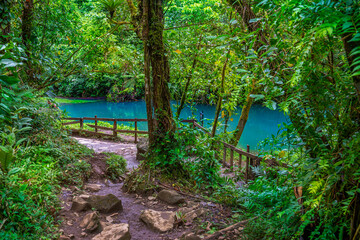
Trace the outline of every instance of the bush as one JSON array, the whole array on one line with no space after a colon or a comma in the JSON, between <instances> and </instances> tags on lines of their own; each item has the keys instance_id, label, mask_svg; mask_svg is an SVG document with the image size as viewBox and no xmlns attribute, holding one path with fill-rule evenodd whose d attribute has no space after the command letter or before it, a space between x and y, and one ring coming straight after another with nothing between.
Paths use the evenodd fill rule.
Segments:
<instances>
[{"instance_id":1,"label":"bush","mask_svg":"<svg viewBox=\"0 0 360 240\"><path fill-rule=\"evenodd\" d=\"M107 153L108 157L106 161L107 167L107 174L111 180L117 181L120 175L121 175L126 171L127 161L121 156L111 153Z\"/></svg>"}]
</instances>

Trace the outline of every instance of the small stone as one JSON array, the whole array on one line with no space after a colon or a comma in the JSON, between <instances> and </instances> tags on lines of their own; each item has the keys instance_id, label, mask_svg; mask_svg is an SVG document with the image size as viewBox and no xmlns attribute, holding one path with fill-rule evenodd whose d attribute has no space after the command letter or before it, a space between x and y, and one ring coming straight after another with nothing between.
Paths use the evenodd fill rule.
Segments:
<instances>
[{"instance_id":1,"label":"small stone","mask_svg":"<svg viewBox=\"0 0 360 240\"><path fill-rule=\"evenodd\" d=\"M170 211L164 211L162 212L149 209L143 212L140 216L140 220L141 220L149 227L156 231L162 232L166 232L170 230L174 227L175 219L175 213Z\"/></svg>"},{"instance_id":2,"label":"small stone","mask_svg":"<svg viewBox=\"0 0 360 240\"><path fill-rule=\"evenodd\" d=\"M182 237L182 240L201 240L201 238L193 233L186 233L188 234L184 234Z\"/></svg>"},{"instance_id":3,"label":"small stone","mask_svg":"<svg viewBox=\"0 0 360 240\"><path fill-rule=\"evenodd\" d=\"M80 195L79 196L79 197L85 200L89 198L91 196L86 194L82 194Z\"/></svg>"},{"instance_id":4,"label":"small stone","mask_svg":"<svg viewBox=\"0 0 360 240\"><path fill-rule=\"evenodd\" d=\"M75 238L74 234L70 234L67 236L71 239L74 239Z\"/></svg>"},{"instance_id":5,"label":"small stone","mask_svg":"<svg viewBox=\"0 0 360 240\"><path fill-rule=\"evenodd\" d=\"M86 237L88 235L84 232L82 232L81 235L82 237Z\"/></svg>"},{"instance_id":6,"label":"small stone","mask_svg":"<svg viewBox=\"0 0 360 240\"><path fill-rule=\"evenodd\" d=\"M92 240L130 240L131 238L131 236L129 230L129 225L125 223L122 223L118 224L113 224L105 227L101 233L95 236Z\"/></svg>"},{"instance_id":7,"label":"small stone","mask_svg":"<svg viewBox=\"0 0 360 240\"><path fill-rule=\"evenodd\" d=\"M70 238L69 237L65 235L61 235L59 238L59 240L70 240Z\"/></svg>"},{"instance_id":8,"label":"small stone","mask_svg":"<svg viewBox=\"0 0 360 240\"><path fill-rule=\"evenodd\" d=\"M171 190L164 190L160 191L157 197L159 199L169 204L173 204L171 205L183 203L185 202L185 198L181 195L175 191Z\"/></svg>"},{"instance_id":9,"label":"small stone","mask_svg":"<svg viewBox=\"0 0 360 240\"><path fill-rule=\"evenodd\" d=\"M80 224L80 227L85 228L85 230L91 232L97 229L99 225L99 216L97 212L93 212L86 215L85 215Z\"/></svg>"},{"instance_id":10,"label":"small stone","mask_svg":"<svg viewBox=\"0 0 360 240\"><path fill-rule=\"evenodd\" d=\"M113 222L113 218L111 216L107 216L106 219L108 222L112 223Z\"/></svg>"},{"instance_id":11,"label":"small stone","mask_svg":"<svg viewBox=\"0 0 360 240\"><path fill-rule=\"evenodd\" d=\"M149 196L148 199L150 201L152 201L156 199L157 198L153 196Z\"/></svg>"},{"instance_id":12,"label":"small stone","mask_svg":"<svg viewBox=\"0 0 360 240\"><path fill-rule=\"evenodd\" d=\"M93 192L97 192L101 189L101 185L99 184L86 184L85 187L86 190Z\"/></svg>"}]
</instances>

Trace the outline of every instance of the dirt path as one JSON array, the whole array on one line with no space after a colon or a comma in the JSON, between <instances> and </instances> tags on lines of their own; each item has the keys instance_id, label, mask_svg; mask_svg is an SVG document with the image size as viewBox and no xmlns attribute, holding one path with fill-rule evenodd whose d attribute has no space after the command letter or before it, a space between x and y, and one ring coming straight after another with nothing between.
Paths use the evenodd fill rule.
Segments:
<instances>
[{"instance_id":1,"label":"dirt path","mask_svg":"<svg viewBox=\"0 0 360 240\"><path fill-rule=\"evenodd\" d=\"M78 137L72 137L75 139L81 144L82 144L95 151L96 153L109 152L115 153L124 157L127 161L127 167L129 170L138 167L139 163L136 159L136 152L137 154L136 144L132 143L128 143L116 142L105 140L94 139Z\"/></svg>"},{"instance_id":2,"label":"dirt path","mask_svg":"<svg viewBox=\"0 0 360 240\"><path fill-rule=\"evenodd\" d=\"M100 214L99 220L111 224L128 223L132 240L166 240L179 239L186 229L185 227L176 228L168 232L164 233L155 232L147 227L139 218L142 211L148 209L153 209L159 211L175 211L179 207L170 206L155 199L150 197L150 199L133 194L127 194L121 190L123 183L113 183L105 178L107 177L100 175L106 171L106 166L103 161L104 157L103 152L112 152L122 156L128 161L128 169L131 170L140 164L136 159L136 145L129 143L120 143L103 140L75 137L80 143L95 150L96 154L90 161L94 174L86 184L97 184L101 186L100 190L96 193L85 190L79 189L75 187L67 188L63 188L61 197L62 203L62 209L60 212L63 222L60 228L62 232L63 240L70 239L80 239L89 240L101 232L101 228L92 232L87 232L80 227L80 223L86 214L92 211L91 210L79 212L72 211L71 208L74 197L81 195L99 195L104 196L108 194L112 194L122 201L123 211L110 214Z\"/></svg>"}]
</instances>

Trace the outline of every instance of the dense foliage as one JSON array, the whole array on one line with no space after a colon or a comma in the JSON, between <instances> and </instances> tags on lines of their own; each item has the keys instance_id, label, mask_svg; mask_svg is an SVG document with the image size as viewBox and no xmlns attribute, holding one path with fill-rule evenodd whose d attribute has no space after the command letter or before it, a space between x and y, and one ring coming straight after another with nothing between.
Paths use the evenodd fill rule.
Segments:
<instances>
[{"instance_id":1,"label":"dense foliage","mask_svg":"<svg viewBox=\"0 0 360 240\"><path fill-rule=\"evenodd\" d=\"M167 112L148 110L148 116L154 116L154 136L158 138L148 156L147 166L172 176L189 180L194 187L208 193L216 200L234 207L236 220L258 216L257 220L250 222L244 233L251 239L358 239L360 235L359 142L360 101L360 3L356 0L261 0L222 0L184 0L160 1L161 11L149 11L154 15L151 21L141 14L148 1L114 0L77 0L33 1L4 0L0 5L0 141L0 185L0 229L5 238L47 238L53 230L59 183L80 184L89 174L89 164L78 159L88 152L71 140L61 129L59 121L61 113L52 103L42 103L34 100L49 90L58 95L72 97L104 97L109 101L121 101L145 98L153 92L163 92L147 101L162 110L169 107L168 89L172 99L180 100L176 114L177 118L185 104L195 102L216 104L217 108L212 134L215 135L219 122L225 125L232 117L237 106L244 106L236 131L213 137L182 125ZM257 177L241 189L230 180L219 177L218 153L215 144L217 138L236 144L245 126L250 109L255 101L271 109L283 111L292 121L276 136L263 142L271 150L260 152L265 160L253 170ZM113 156L108 159L110 176L120 174L125 162ZM244 172L238 172L239 180ZM158 117L165 120L157 123Z\"/></svg>"}]
</instances>

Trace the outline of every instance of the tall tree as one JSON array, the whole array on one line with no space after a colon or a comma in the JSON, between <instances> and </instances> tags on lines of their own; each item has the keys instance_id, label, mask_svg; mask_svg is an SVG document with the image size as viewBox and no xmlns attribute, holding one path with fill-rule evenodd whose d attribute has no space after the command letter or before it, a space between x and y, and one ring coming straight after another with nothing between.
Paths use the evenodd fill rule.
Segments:
<instances>
[{"instance_id":1,"label":"tall tree","mask_svg":"<svg viewBox=\"0 0 360 240\"><path fill-rule=\"evenodd\" d=\"M2 44L6 43L9 39L8 35L10 34L11 28L11 14L10 16L11 11L11 7L13 3L13 0L2 0L0 4L1 9L0 10L0 43Z\"/></svg>"},{"instance_id":2,"label":"tall tree","mask_svg":"<svg viewBox=\"0 0 360 240\"><path fill-rule=\"evenodd\" d=\"M265 53L265 48L259 51L261 46L267 45L267 40L265 35L262 29L259 21L250 21L258 17L253 11L251 7L250 1L246 0L227 0L228 4L232 6L241 17L243 22L247 28L250 33L256 32L256 39L253 48L258 53L259 57L264 51ZM231 140L231 144L237 145L241 137L247 121L248 119L249 113L254 100L251 95L255 93L257 85L255 79L253 79L249 91L242 109L241 115L239 121L235 130L234 136Z\"/></svg>"},{"instance_id":3,"label":"tall tree","mask_svg":"<svg viewBox=\"0 0 360 240\"><path fill-rule=\"evenodd\" d=\"M162 140L166 135L171 134L175 128L172 113L170 102L170 94L168 86L170 77L169 62L164 44L163 35L164 27L163 4L163 0L138 0L138 7L136 7L132 0L126 0L129 7L131 22L117 22L113 20L114 23L121 24L129 24L133 25L135 33L144 42L144 63L145 85L145 97L146 103L150 146ZM115 15L116 6L116 0L105 0L106 6L115 6L111 8L108 7L111 17Z\"/></svg>"}]
</instances>

